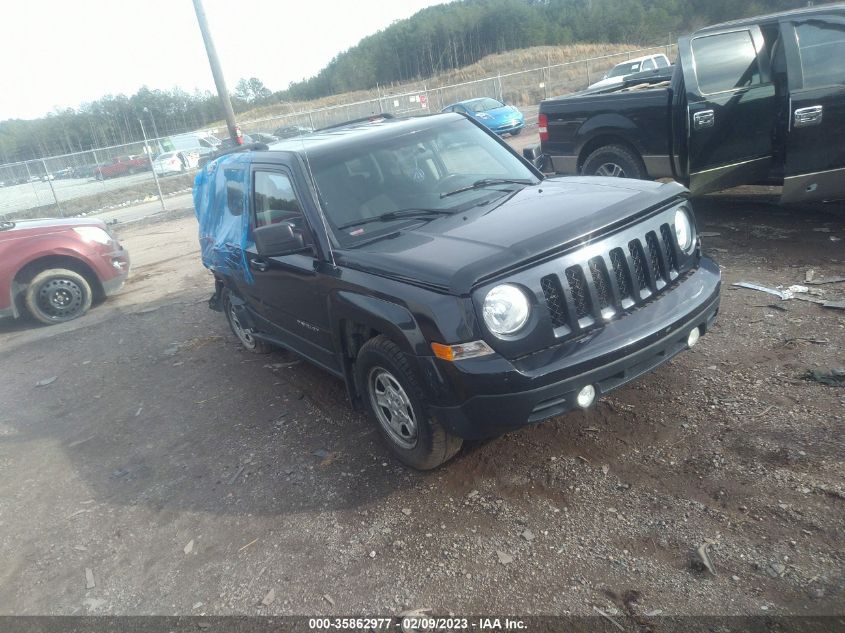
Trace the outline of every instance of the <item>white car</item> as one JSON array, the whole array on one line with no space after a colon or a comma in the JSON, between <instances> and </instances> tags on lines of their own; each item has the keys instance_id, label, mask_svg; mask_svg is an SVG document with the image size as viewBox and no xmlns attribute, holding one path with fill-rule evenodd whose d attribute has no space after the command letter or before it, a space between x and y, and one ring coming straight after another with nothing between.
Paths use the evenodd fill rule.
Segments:
<instances>
[{"instance_id":1,"label":"white car","mask_svg":"<svg viewBox=\"0 0 845 633\"><path fill-rule=\"evenodd\" d=\"M650 55L628 60L615 66L598 81L588 86L589 89L609 87L622 84L625 77L641 72L663 68L670 66L670 62L666 56L662 54Z\"/></svg>"},{"instance_id":2,"label":"white car","mask_svg":"<svg viewBox=\"0 0 845 633\"><path fill-rule=\"evenodd\" d=\"M165 175L177 173L183 173L191 169L195 169L198 165L199 157L198 153L190 151L171 151L161 154L153 160L153 168L157 175Z\"/></svg>"}]
</instances>

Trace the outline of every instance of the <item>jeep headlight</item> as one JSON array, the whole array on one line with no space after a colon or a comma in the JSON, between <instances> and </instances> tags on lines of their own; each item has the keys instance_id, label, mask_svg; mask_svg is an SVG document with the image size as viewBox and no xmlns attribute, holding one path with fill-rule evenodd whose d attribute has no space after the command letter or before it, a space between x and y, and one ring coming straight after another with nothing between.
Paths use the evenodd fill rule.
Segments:
<instances>
[{"instance_id":1,"label":"jeep headlight","mask_svg":"<svg viewBox=\"0 0 845 633\"><path fill-rule=\"evenodd\" d=\"M683 252L688 253L692 250L694 243L694 233L691 220L688 212L684 208L680 208L675 212L674 223L674 228L677 241L679 247Z\"/></svg>"},{"instance_id":2,"label":"jeep headlight","mask_svg":"<svg viewBox=\"0 0 845 633\"><path fill-rule=\"evenodd\" d=\"M490 331L497 336L511 335L521 329L527 322L530 312L530 304L524 292L518 287L512 284L501 284L490 290L485 297L482 310L484 322Z\"/></svg>"}]
</instances>

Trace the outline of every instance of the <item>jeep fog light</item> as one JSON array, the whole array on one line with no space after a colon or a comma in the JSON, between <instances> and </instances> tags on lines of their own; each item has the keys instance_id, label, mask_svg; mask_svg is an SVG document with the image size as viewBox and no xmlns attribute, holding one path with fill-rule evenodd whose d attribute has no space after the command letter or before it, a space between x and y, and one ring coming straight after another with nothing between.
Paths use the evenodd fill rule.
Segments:
<instances>
[{"instance_id":1,"label":"jeep fog light","mask_svg":"<svg viewBox=\"0 0 845 633\"><path fill-rule=\"evenodd\" d=\"M591 406L594 402L596 398L596 388L592 385L587 385L578 392L576 399L576 403L580 408L585 409Z\"/></svg>"},{"instance_id":2,"label":"jeep fog light","mask_svg":"<svg viewBox=\"0 0 845 633\"><path fill-rule=\"evenodd\" d=\"M687 347L692 348L699 341L701 334L700 328L695 326L690 332L687 339Z\"/></svg>"},{"instance_id":3,"label":"jeep fog light","mask_svg":"<svg viewBox=\"0 0 845 633\"><path fill-rule=\"evenodd\" d=\"M473 341L473 342L451 345L440 344L435 342L431 343L431 348L435 356L444 360L453 361L493 354L494 350L487 345L484 341Z\"/></svg>"},{"instance_id":4,"label":"jeep fog light","mask_svg":"<svg viewBox=\"0 0 845 633\"><path fill-rule=\"evenodd\" d=\"M525 294L518 286L505 283L492 288L487 294L484 300L482 310L484 322L493 334L500 336L513 334L522 328L528 320L530 312L530 304Z\"/></svg>"}]
</instances>

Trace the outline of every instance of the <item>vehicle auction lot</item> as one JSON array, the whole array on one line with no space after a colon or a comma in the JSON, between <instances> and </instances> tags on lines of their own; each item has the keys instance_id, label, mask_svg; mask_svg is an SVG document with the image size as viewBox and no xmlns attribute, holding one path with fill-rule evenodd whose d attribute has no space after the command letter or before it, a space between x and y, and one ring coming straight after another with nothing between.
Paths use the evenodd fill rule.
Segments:
<instances>
[{"instance_id":1,"label":"vehicle auction lot","mask_svg":"<svg viewBox=\"0 0 845 633\"><path fill-rule=\"evenodd\" d=\"M841 614L845 589L845 389L806 380L807 370L845 366L845 312L729 286L740 279L770 285L803 283L808 268L819 278L845 275L845 235L845 215L840 204L781 210L766 190L748 188L699 200L699 230L720 234L704 238L706 252L724 267L722 306L717 326L691 351L609 396L588 412L570 414L489 442L466 446L456 459L430 474L409 471L393 460L364 416L350 410L342 382L282 351L259 357L241 350L221 315L206 308L213 283L199 262L195 220L190 215L118 229L134 260L125 290L78 321L45 329L29 323L0 322L0 561L0 611L4 614L386 614L426 608L436 613L593 614L596 607L624 626L667 614ZM716 576L703 569L694 552L706 542ZM828 298L845 298L845 283L816 286Z\"/></svg>"}]
</instances>

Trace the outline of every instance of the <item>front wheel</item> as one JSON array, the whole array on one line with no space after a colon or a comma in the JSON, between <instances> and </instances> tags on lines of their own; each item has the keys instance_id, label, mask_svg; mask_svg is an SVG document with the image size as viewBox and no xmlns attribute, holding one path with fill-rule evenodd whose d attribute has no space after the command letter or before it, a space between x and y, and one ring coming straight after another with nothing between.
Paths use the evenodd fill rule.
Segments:
<instances>
[{"instance_id":1,"label":"front wheel","mask_svg":"<svg viewBox=\"0 0 845 633\"><path fill-rule=\"evenodd\" d=\"M644 179L648 176L638 156L628 149L619 145L607 145L594 150L585 160L582 169L584 175L604 176L637 179Z\"/></svg>"},{"instance_id":2,"label":"front wheel","mask_svg":"<svg viewBox=\"0 0 845 633\"><path fill-rule=\"evenodd\" d=\"M73 271L65 269L49 269L41 272L34 277L28 286L25 293L25 305L30 314L38 321L45 324L52 324L65 322L82 316L90 309L92 302L92 289L87 280L81 275Z\"/></svg>"},{"instance_id":3,"label":"front wheel","mask_svg":"<svg viewBox=\"0 0 845 633\"><path fill-rule=\"evenodd\" d=\"M355 365L355 377L370 418L377 426L383 438L400 461L414 469L429 470L438 467L453 457L462 447L462 439L449 433L441 423L428 412L418 378L400 349L385 336L377 336L366 343L359 352Z\"/></svg>"},{"instance_id":4,"label":"front wheel","mask_svg":"<svg viewBox=\"0 0 845 633\"><path fill-rule=\"evenodd\" d=\"M514 130L510 132L511 136L516 136L520 135L523 129L523 128L520 127L520 128Z\"/></svg>"},{"instance_id":5,"label":"front wheel","mask_svg":"<svg viewBox=\"0 0 845 633\"><path fill-rule=\"evenodd\" d=\"M243 348L251 353L264 354L271 352L273 348L267 343L255 337L252 330L244 327L231 300L231 294L227 289L224 293L223 302L224 309L230 328L240 342Z\"/></svg>"}]
</instances>

